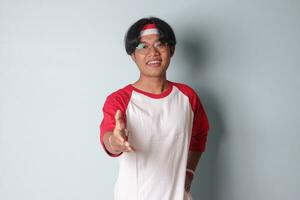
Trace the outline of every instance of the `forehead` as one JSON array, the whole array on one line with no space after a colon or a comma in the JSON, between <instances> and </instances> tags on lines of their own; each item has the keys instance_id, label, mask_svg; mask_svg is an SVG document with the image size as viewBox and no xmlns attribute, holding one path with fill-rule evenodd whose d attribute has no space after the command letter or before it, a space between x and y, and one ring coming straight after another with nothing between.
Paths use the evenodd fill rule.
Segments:
<instances>
[{"instance_id":1,"label":"forehead","mask_svg":"<svg viewBox=\"0 0 300 200\"><path fill-rule=\"evenodd\" d=\"M140 42L145 42L150 43L158 41L160 38L158 34L150 34L152 35L147 35L143 36L140 38Z\"/></svg>"}]
</instances>

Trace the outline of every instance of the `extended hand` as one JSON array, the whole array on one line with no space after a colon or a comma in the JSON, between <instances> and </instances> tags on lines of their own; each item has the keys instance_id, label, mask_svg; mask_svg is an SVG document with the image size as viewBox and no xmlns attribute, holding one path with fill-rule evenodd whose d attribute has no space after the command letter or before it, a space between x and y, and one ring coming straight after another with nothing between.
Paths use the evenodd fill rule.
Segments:
<instances>
[{"instance_id":1,"label":"extended hand","mask_svg":"<svg viewBox=\"0 0 300 200\"><path fill-rule=\"evenodd\" d=\"M109 138L109 143L111 147L112 150L116 152L132 152L134 151L133 147L129 144L128 139L128 131L125 127L124 120L123 122L122 114L120 110L117 110L116 114L115 115L115 120L116 122L115 127L112 134Z\"/></svg>"}]
</instances>

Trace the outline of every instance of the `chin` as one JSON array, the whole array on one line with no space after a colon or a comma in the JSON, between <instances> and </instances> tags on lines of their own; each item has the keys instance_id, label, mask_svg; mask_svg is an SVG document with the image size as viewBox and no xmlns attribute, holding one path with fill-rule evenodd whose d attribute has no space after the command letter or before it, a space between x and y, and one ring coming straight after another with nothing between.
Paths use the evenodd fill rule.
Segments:
<instances>
[{"instance_id":1,"label":"chin","mask_svg":"<svg viewBox=\"0 0 300 200\"><path fill-rule=\"evenodd\" d=\"M144 73L143 76L154 78L158 78L165 77L165 73L159 72L161 73Z\"/></svg>"}]
</instances>

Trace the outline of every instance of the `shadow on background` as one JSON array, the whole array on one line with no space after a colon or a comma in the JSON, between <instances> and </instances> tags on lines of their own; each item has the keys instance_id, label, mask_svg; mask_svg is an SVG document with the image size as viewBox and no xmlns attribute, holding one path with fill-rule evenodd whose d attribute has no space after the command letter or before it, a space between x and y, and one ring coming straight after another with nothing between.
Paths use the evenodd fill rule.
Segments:
<instances>
[{"instance_id":1,"label":"shadow on background","mask_svg":"<svg viewBox=\"0 0 300 200\"><path fill-rule=\"evenodd\" d=\"M184 30L189 30L189 32L183 34L183 36L180 40L180 47L183 48L182 55L185 61L186 77L183 77L186 83L196 90L208 116L210 124L210 129L206 149L202 156L197 168L196 175L194 178L191 190L192 194L194 200L221 200L222 198L218 192L221 186L221 177L226 176L226 171L228 171L228 166L220 166L219 163L225 163L220 161L220 146L226 135L226 129L225 122L222 115L221 99L203 84L206 74L209 70L210 66L210 61L214 58L212 49L209 43L209 36L196 30L192 30L190 26Z\"/></svg>"}]
</instances>

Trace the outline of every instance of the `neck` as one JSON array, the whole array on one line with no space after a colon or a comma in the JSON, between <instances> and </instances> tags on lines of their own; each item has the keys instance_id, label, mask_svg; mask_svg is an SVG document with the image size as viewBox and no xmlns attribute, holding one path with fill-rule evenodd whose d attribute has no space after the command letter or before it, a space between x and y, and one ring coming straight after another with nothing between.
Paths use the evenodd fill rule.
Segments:
<instances>
[{"instance_id":1,"label":"neck","mask_svg":"<svg viewBox=\"0 0 300 200\"><path fill-rule=\"evenodd\" d=\"M160 94L166 90L168 85L166 78L167 77L143 77L141 76L138 81L137 81L132 85L135 87L146 92L152 93L155 94Z\"/></svg>"}]
</instances>

